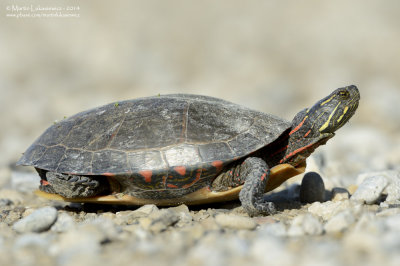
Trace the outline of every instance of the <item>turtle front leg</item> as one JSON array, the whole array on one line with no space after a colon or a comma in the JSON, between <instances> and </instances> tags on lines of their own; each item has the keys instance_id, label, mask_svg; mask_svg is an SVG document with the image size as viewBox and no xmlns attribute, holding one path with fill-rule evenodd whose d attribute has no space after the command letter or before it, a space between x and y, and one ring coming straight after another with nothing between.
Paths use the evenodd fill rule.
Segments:
<instances>
[{"instance_id":1,"label":"turtle front leg","mask_svg":"<svg viewBox=\"0 0 400 266\"><path fill-rule=\"evenodd\" d=\"M265 188L270 175L270 171L268 166L266 162L260 158L256 157L249 157L242 163L240 174L243 179L245 179L245 182L241 191L240 190L239 198L243 207L250 216L254 216L262 214L266 215L275 213L276 211L274 204L265 200L264 199Z\"/></svg>"},{"instance_id":2,"label":"turtle front leg","mask_svg":"<svg viewBox=\"0 0 400 266\"><path fill-rule=\"evenodd\" d=\"M39 189L45 192L58 194L64 197L69 198L83 198L95 196L109 190L109 184L105 176L96 176L92 177L76 175L63 174L61 173L47 172L45 175L47 180L42 179Z\"/></svg>"}]
</instances>

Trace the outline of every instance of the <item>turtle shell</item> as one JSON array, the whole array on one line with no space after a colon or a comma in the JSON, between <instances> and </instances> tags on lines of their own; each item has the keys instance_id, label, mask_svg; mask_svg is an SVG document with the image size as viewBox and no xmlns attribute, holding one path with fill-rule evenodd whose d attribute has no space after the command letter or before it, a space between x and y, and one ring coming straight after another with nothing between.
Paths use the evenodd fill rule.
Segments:
<instances>
[{"instance_id":1,"label":"turtle shell","mask_svg":"<svg viewBox=\"0 0 400 266\"><path fill-rule=\"evenodd\" d=\"M76 175L103 175L116 178L125 190L131 192L140 198L170 198L182 196L208 186L218 173L227 165L256 151L274 141L290 126L289 122L278 117L249 109L233 103L212 97L183 94L175 94L135 99L106 105L76 114L51 126L31 145L18 162L19 165L30 165L43 170Z\"/></svg>"}]
</instances>

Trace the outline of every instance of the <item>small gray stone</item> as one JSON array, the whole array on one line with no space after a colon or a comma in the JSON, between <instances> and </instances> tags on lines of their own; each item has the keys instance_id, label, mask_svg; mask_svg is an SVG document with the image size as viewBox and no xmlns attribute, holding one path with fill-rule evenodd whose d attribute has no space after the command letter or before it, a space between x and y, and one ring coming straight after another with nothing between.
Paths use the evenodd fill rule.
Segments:
<instances>
[{"instance_id":1,"label":"small gray stone","mask_svg":"<svg viewBox=\"0 0 400 266\"><path fill-rule=\"evenodd\" d=\"M302 181L300 191L300 201L304 203L323 202L324 202L325 198L325 188L324 183L321 177L318 173L314 172L310 172L306 174L305 174Z\"/></svg>"},{"instance_id":2,"label":"small gray stone","mask_svg":"<svg viewBox=\"0 0 400 266\"><path fill-rule=\"evenodd\" d=\"M346 210L339 213L334 216L325 224L324 228L327 233L339 233L344 231L345 230L356 221L356 219L352 212L350 210Z\"/></svg>"},{"instance_id":3,"label":"small gray stone","mask_svg":"<svg viewBox=\"0 0 400 266\"><path fill-rule=\"evenodd\" d=\"M293 237L298 237L304 235L304 232L301 226L302 225L296 224L292 224L289 228L287 234L288 236Z\"/></svg>"},{"instance_id":4,"label":"small gray stone","mask_svg":"<svg viewBox=\"0 0 400 266\"><path fill-rule=\"evenodd\" d=\"M378 235L384 232L384 224L381 219L377 219L375 214L370 212L363 212L354 227L355 228L351 231L354 232L358 232L366 234L376 234Z\"/></svg>"},{"instance_id":5,"label":"small gray stone","mask_svg":"<svg viewBox=\"0 0 400 266\"><path fill-rule=\"evenodd\" d=\"M280 237L286 235L286 229L285 225L281 222L277 222L275 223L264 224L260 226L259 225L258 231L257 229L258 234L263 235Z\"/></svg>"},{"instance_id":6,"label":"small gray stone","mask_svg":"<svg viewBox=\"0 0 400 266\"><path fill-rule=\"evenodd\" d=\"M153 204L149 204L141 207L133 211L121 211L116 213L116 218L115 223L121 225L127 225L137 223L138 219L140 218L149 216L150 214L154 212L158 212L159 210L157 206Z\"/></svg>"},{"instance_id":7,"label":"small gray stone","mask_svg":"<svg viewBox=\"0 0 400 266\"><path fill-rule=\"evenodd\" d=\"M168 210L176 212L179 216L179 221L176 226L180 227L184 226L193 221L193 217L190 213L189 208L185 205L179 205L179 206L168 208Z\"/></svg>"},{"instance_id":8,"label":"small gray stone","mask_svg":"<svg viewBox=\"0 0 400 266\"><path fill-rule=\"evenodd\" d=\"M15 239L14 247L18 249L20 248L29 247L35 247L45 248L49 247L50 243L50 239L49 236L45 236L42 234L32 233L29 233L18 236L16 240Z\"/></svg>"},{"instance_id":9,"label":"small gray stone","mask_svg":"<svg viewBox=\"0 0 400 266\"><path fill-rule=\"evenodd\" d=\"M180 217L179 214L174 211L166 209L162 209L162 210L154 212L151 213L148 217L144 217L139 220L140 225L146 230L148 230L157 233L163 231L165 231L169 226L173 225L178 222Z\"/></svg>"},{"instance_id":10,"label":"small gray stone","mask_svg":"<svg viewBox=\"0 0 400 266\"><path fill-rule=\"evenodd\" d=\"M303 215L300 215L294 218L288 231L288 235L291 236L312 235L318 235L322 234L323 230L323 227L320 221L316 217L311 214L307 214Z\"/></svg>"},{"instance_id":11,"label":"small gray stone","mask_svg":"<svg viewBox=\"0 0 400 266\"><path fill-rule=\"evenodd\" d=\"M24 213L24 208L13 208L13 209L8 211L4 211L0 213L0 217L1 221L9 225L13 224L19 220L22 216L23 211Z\"/></svg>"},{"instance_id":12,"label":"small gray stone","mask_svg":"<svg viewBox=\"0 0 400 266\"><path fill-rule=\"evenodd\" d=\"M40 232L48 230L55 222L57 218L57 210L53 207L44 207L34 211L33 213L25 217L13 224L13 229L19 233L32 232Z\"/></svg>"},{"instance_id":13,"label":"small gray stone","mask_svg":"<svg viewBox=\"0 0 400 266\"><path fill-rule=\"evenodd\" d=\"M338 187L336 187L332 189L332 201L337 201L348 200L350 196L350 194L348 190L344 188Z\"/></svg>"},{"instance_id":14,"label":"small gray stone","mask_svg":"<svg viewBox=\"0 0 400 266\"><path fill-rule=\"evenodd\" d=\"M221 213L221 214L216 215L215 219L217 224L224 228L235 229L237 229L252 230L256 228L257 224L252 218L235 215Z\"/></svg>"},{"instance_id":15,"label":"small gray stone","mask_svg":"<svg viewBox=\"0 0 400 266\"><path fill-rule=\"evenodd\" d=\"M386 202L392 202L399 201L400 199L400 171L386 171L383 173L388 180L389 184L386 188L384 192L387 194Z\"/></svg>"},{"instance_id":16,"label":"small gray stone","mask_svg":"<svg viewBox=\"0 0 400 266\"><path fill-rule=\"evenodd\" d=\"M84 229L89 228L89 230L92 230L96 232L99 232L100 242L111 241L118 238L119 233L123 232L122 231L121 227L115 224L111 219L103 217L98 217L92 220L87 220L80 224L80 229Z\"/></svg>"},{"instance_id":17,"label":"small gray stone","mask_svg":"<svg viewBox=\"0 0 400 266\"><path fill-rule=\"evenodd\" d=\"M382 194L383 190L384 190L388 183L388 180L382 175L372 175L374 176L369 176L366 178L364 180L359 186L355 192L351 197L352 202L353 201L360 202L370 204L372 204L376 202Z\"/></svg>"},{"instance_id":18,"label":"small gray stone","mask_svg":"<svg viewBox=\"0 0 400 266\"><path fill-rule=\"evenodd\" d=\"M101 250L101 242L105 240L105 235L100 228L92 224L84 224L66 232L61 234L56 242L49 246L48 250L49 254L57 258L60 265L82 265L86 263L86 261L79 260L82 256L91 258L92 257L94 258L98 256ZM92 261L89 265L94 265ZM80 262L78 264L76 260L77 260Z\"/></svg>"},{"instance_id":19,"label":"small gray stone","mask_svg":"<svg viewBox=\"0 0 400 266\"><path fill-rule=\"evenodd\" d=\"M319 220L319 219L314 216L310 214L305 214L302 223L302 228L305 234L308 235L319 235L323 233L323 226Z\"/></svg>"},{"instance_id":20,"label":"small gray stone","mask_svg":"<svg viewBox=\"0 0 400 266\"><path fill-rule=\"evenodd\" d=\"M400 171L398 170L385 170L387 171L372 172L361 174L357 178L359 183L361 183L368 178L371 178L377 176L382 176L386 178L388 182L387 186L386 187L382 193L387 194L385 201L389 203L395 202L400 200Z\"/></svg>"},{"instance_id":21,"label":"small gray stone","mask_svg":"<svg viewBox=\"0 0 400 266\"><path fill-rule=\"evenodd\" d=\"M132 212L143 213L149 215L154 212L158 211L159 209L156 205L152 204L146 204L148 205L143 205L143 206L139 208Z\"/></svg>"},{"instance_id":22,"label":"small gray stone","mask_svg":"<svg viewBox=\"0 0 400 266\"><path fill-rule=\"evenodd\" d=\"M316 202L312 204L308 207L308 211L313 214L320 217L324 220L328 220L336 214L340 212L353 206L349 200L344 200L346 201L341 201L335 202L331 201L323 202L325 203Z\"/></svg>"},{"instance_id":23,"label":"small gray stone","mask_svg":"<svg viewBox=\"0 0 400 266\"><path fill-rule=\"evenodd\" d=\"M51 231L60 232L65 232L74 228L76 224L72 216L64 212L62 212L58 214L57 220L53 225L51 228Z\"/></svg>"}]
</instances>

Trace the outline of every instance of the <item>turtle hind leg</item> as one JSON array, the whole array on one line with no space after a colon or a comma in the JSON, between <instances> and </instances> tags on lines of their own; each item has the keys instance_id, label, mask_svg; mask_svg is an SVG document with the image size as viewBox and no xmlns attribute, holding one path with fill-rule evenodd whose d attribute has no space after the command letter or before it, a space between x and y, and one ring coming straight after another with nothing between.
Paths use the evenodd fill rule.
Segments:
<instances>
[{"instance_id":1,"label":"turtle hind leg","mask_svg":"<svg viewBox=\"0 0 400 266\"><path fill-rule=\"evenodd\" d=\"M90 176L73 175L51 172L46 172L46 185L41 184L40 189L46 192L58 194L66 198L83 198L96 196L102 194L110 190L110 186L108 181L106 177L102 176Z\"/></svg>"},{"instance_id":2,"label":"turtle hind leg","mask_svg":"<svg viewBox=\"0 0 400 266\"><path fill-rule=\"evenodd\" d=\"M245 179L245 182L239 196L242 206L250 216L254 216L262 214L265 215L272 214L276 212L275 208L274 203L264 200L265 187L269 178L270 172L269 168L265 161L260 158L256 157L249 157L242 164L240 173L241 177Z\"/></svg>"}]
</instances>

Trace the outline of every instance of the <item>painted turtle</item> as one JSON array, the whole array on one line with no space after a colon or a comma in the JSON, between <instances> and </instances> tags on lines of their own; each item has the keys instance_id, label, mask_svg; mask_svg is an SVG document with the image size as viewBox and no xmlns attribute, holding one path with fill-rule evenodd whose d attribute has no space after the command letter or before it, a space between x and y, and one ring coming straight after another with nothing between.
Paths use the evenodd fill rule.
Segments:
<instances>
[{"instance_id":1,"label":"painted turtle","mask_svg":"<svg viewBox=\"0 0 400 266\"><path fill-rule=\"evenodd\" d=\"M226 101L211 97L185 94L165 95L131 100L110 104L79 113L51 126L31 145L17 164L34 166L42 179L38 194L49 198L78 202L114 203L139 205L153 203L158 205L195 204L230 200L239 198L244 208L250 215L269 214L275 211L273 203L265 201L262 194L275 188L292 176L305 172L305 159L318 147L334 136L334 132L348 121L358 107L360 96L356 86L352 85L334 91L310 108L300 111L291 122Z\"/></svg>"}]
</instances>

